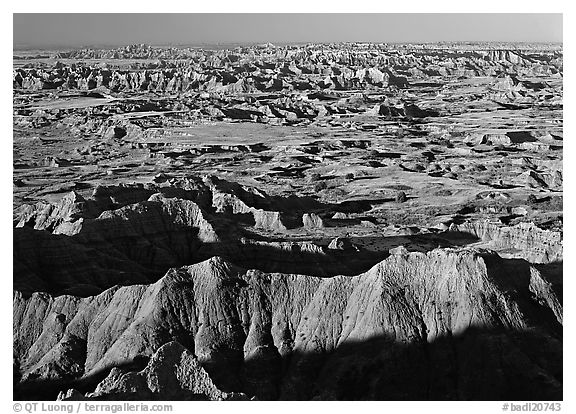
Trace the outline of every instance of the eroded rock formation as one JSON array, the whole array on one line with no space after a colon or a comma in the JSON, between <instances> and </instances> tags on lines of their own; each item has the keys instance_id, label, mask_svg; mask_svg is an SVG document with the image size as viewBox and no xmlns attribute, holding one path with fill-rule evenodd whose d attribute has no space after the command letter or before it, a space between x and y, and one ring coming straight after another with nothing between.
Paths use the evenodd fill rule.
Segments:
<instances>
[{"instance_id":1,"label":"eroded rock formation","mask_svg":"<svg viewBox=\"0 0 576 414\"><path fill-rule=\"evenodd\" d=\"M28 297L18 293L14 296L15 352L24 380L76 379L132 361L143 355L153 357L144 372L129 374L115 368L91 396L129 392L172 395L160 386L151 386L151 370L166 351L163 345L175 339L189 349L169 358L185 358L193 376L203 375L192 354L197 357L219 388L267 399L347 398L354 389L354 398L399 399L409 397L433 398L497 399L506 394L527 399L555 398L560 395L561 365L556 359L561 345L561 300L539 271L528 264L522 269L491 252L468 249L440 249L425 254L396 249L392 255L365 273L354 277L338 276L326 279L241 269L217 257L195 265L171 270L155 284L112 288L95 297L53 296L35 293ZM216 391L196 392L193 384L182 385L178 368L175 375L183 388L215 398L225 398ZM538 344L547 346L548 356L542 355ZM502 355L515 355L504 363ZM518 340L528 335L531 341ZM530 362L537 356L540 363ZM398 387L412 382L414 386Z\"/></svg>"},{"instance_id":2,"label":"eroded rock formation","mask_svg":"<svg viewBox=\"0 0 576 414\"><path fill-rule=\"evenodd\" d=\"M560 45L451 44L393 45L347 44L331 45L255 45L231 49L161 48L138 45L108 50L84 49L40 57L15 51L13 79L14 94L13 301L15 399L141 399L228 400L233 399L562 400L563 248L563 53Z\"/></svg>"}]
</instances>

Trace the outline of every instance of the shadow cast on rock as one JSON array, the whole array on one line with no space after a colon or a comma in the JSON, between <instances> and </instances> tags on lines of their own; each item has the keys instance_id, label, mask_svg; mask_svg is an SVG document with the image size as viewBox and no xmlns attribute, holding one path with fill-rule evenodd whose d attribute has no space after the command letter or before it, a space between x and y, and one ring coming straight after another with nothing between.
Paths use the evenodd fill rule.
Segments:
<instances>
[{"instance_id":1,"label":"shadow cast on rock","mask_svg":"<svg viewBox=\"0 0 576 414\"><path fill-rule=\"evenodd\" d=\"M354 276L366 271L389 255L388 250L403 245L409 250L426 252L438 247L464 246L478 241L476 237L462 233L451 232L381 237L351 238L357 245L368 247L348 250L328 249L331 239L292 241L262 236L244 229L231 230L229 239L212 242L203 242L198 239L198 228L174 225L170 232L126 235L117 239L108 240L102 237L84 239L82 234L72 236L56 235L46 231L34 230L26 227L13 229L14 263L13 276L15 289L26 294L41 291L57 295L66 294L84 297L95 295L113 286L152 283L162 277L168 269L198 263L214 256L220 256L244 268L272 272L299 274L322 277L341 275ZM369 248L371 244L381 246L377 249Z\"/></svg>"},{"instance_id":2,"label":"shadow cast on rock","mask_svg":"<svg viewBox=\"0 0 576 414\"><path fill-rule=\"evenodd\" d=\"M226 392L242 392L262 400L537 400L562 401L562 342L537 329L514 331L498 328L471 327L457 335L448 335L415 343L399 342L392 337L384 335L370 337L362 340L348 340L331 350L324 349L313 352L292 351L281 356L275 348L252 358L229 361L207 361L203 365L219 388ZM90 392L110 372L109 368L80 380L46 380L15 384L14 400L54 400L59 392L73 388L83 393ZM143 367L132 361L117 367L124 371L140 371ZM202 399L201 395L191 398L186 393L173 399ZM161 395L151 395L147 399L162 399ZM129 399L130 395L122 395L122 399Z\"/></svg>"}]
</instances>

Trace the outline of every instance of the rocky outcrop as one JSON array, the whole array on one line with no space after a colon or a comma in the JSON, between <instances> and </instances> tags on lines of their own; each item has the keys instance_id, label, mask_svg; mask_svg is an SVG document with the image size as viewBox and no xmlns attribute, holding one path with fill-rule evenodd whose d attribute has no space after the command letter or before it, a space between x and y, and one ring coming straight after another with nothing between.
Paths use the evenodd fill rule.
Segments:
<instances>
[{"instance_id":1,"label":"rocky outcrop","mask_svg":"<svg viewBox=\"0 0 576 414\"><path fill-rule=\"evenodd\" d=\"M80 195L75 192L71 192L63 197L61 201L57 204L41 203L34 205L25 204L16 209L14 213L15 217L15 227L30 226L38 230L47 230L57 234L74 234L79 231L79 227L84 217L95 217L98 213L96 206L91 205Z\"/></svg>"},{"instance_id":2,"label":"rocky outcrop","mask_svg":"<svg viewBox=\"0 0 576 414\"><path fill-rule=\"evenodd\" d=\"M154 399L171 400L217 400L242 399L242 395L224 393L215 386L208 374L201 366L193 354L177 342L170 342L161 346L150 358L149 362L143 370L138 372L124 372L118 368L113 368L105 379L98 384L94 392L87 394L87 398L123 400L129 399L144 400Z\"/></svg>"},{"instance_id":3,"label":"rocky outcrop","mask_svg":"<svg viewBox=\"0 0 576 414\"><path fill-rule=\"evenodd\" d=\"M538 268L531 266L530 269L530 275L529 290L537 301L547 308L551 310L559 323L563 324L562 303L562 293L561 289L562 285L561 281L556 280L554 284L550 279L550 275L545 275ZM556 278L558 277L558 273L555 274Z\"/></svg>"},{"instance_id":4,"label":"rocky outcrop","mask_svg":"<svg viewBox=\"0 0 576 414\"><path fill-rule=\"evenodd\" d=\"M89 294L117 284L143 283L159 277L167 268L196 261L204 257L203 246L210 246L218 243L220 239L211 223L205 218L202 209L193 201L175 198L167 198L161 194L155 194L145 201L124 206L114 210L105 210L95 218L72 216L70 211L77 211L76 203L63 202L68 208L43 207L34 214L27 214L28 222L35 223L35 227L45 227L40 230L32 230L27 227L16 227L14 231L15 288L25 291L60 291L72 288L79 293L81 288ZM45 211L53 211L46 220ZM53 234L46 231L53 228Z\"/></svg>"},{"instance_id":5,"label":"rocky outcrop","mask_svg":"<svg viewBox=\"0 0 576 414\"><path fill-rule=\"evenodd\" d=\"M274 208L280 207L271 202L266 194L254 188L246 188L234 183L219 179L213 176L205 177L204 181L210 189L212 193L212 206L218 212L228 213L234 215L252 215L253 219L253 223L256 228L279 232L285 231L298 225L293 216L280 211L274 211Z\"/></svg>"},{"instance_id":6,"label":"rocky outcrop","mask_svg":"<svg viewBox=\"0 0 576 414\"><path fill-rule=\"evenodd\" d=\"M522 258L532 263L547 263L561 261L563 257L562 238L562 232L541 229L531 223L520 223L512 228L485 220L483 221L469 222L457 225L450 226L452 230L473 234L485 242L487 246L492 249L497 250L503 255Z\"/></svg>"},{"instance_id":7,"label":"rocky outcrop","mask_svg":"<svg viewBox=\"0 0 576 414\"><path fill-rule=\"evenodd\" d=\"M194 90L234 93L311 89L333 89L337 90L381 88L391 86L399 88L406 87L411 80L432 76L492 76L497 73L503 74L493 85L497 96L546 87L540 83L519 79L519 77L540 74L558 74L562 69L562 52L557 50L526 50L518 53L514 50L475 47L475 50L461 52L443 48L433 49L407 45L402 50L392 49L388 45L367 44L350 44L345 47L330 45L311 45L266 48L250 47L238 56L238 50L208 50L184 48L158 48L145 45L134 45L114 50L85 49L59 53L55 59L105 59L110 62L106 67L56 62L52 68L16 69L13 74L13 87L33 90L58 88L87 90L106 88L112 91L189 91ZM116 69L113 62L118 59L136 60L131 68ZM533 55L536 59L520 57L519 53L524 56ZM519 76L509 76L510 68Z\"/></svg>"},{"instance_id":8,"label":"rocky outcrop","mask_svg":"<svg viewBox=\"0 0 576 414\"><path fill-rule=\"evenodd\" d=\"M162 276L168 268L199 262L216 255L228 258L245 267L271 272L299 273L317 276L354 275L367 269L386 256L386 252L373 252L347 248L342 241L332 243L328 248L309 242L282 242L278 236L297 228L314 232L327 226L324 218L336 210L362 211L370 206L370 202L327 206L309 197L272 197L257 189L213 177L191 178L182 180L166 180L163 184L106 186L98 186L90 197L85 198L73 191L54 204L42 202L18 207L14 213L14 261L15 289L28 293L39 291L87 296L96 294L117 284L124 285L153 282ZM450 226L450 231L471 234L482 240L485 246L509 257L522 258L532 263L548 263L562 260L562 235L558 232L540 229L532 224L525 223L510 227L486 221L473 221ZM270 238L252 240L245 228L266 232ZM526 214L526 210L516 209L512 212Z\"/></svg>"},{"instance_id":9,"label":"rocky outcrop","mask_svg":"<svg viewBox=\"0 0 576 414\"><path fill-rule=\"evenodd\" d=\"M234 257L235 262L245 267L249 267L254 262L254 258L259 258L256 268L270 272L285 272L289 268L291 273L298 273L321 277L325 277L337 274L354 275L358 273L358 269L368 269L381 255L368 252L359 252L358 249L340 250L330 249L311 242L267 241L254 240L242 238L236 250L228 252L227 257Z\"/></svg>"},{"instance_id":10,"label":"rocky outcrop","mask_svg":"<svg viewBox=\"0 0 576 414\"><path fill-rule=\"evenodd\" d=\"M325 227L325 225L321 217L316 214L312 213L306 213L302 216L302 220L304 227L311 228L321 228Z\"/></svg>"},{"instance_id":11,"label":"rocky outcrop","mask_svg":"<svg viewBox=\"0 0 576 414\"><path fill-rule=\"evenodd\" d=\"M165 343L177 340L194 354L220 390L241 392L266 399L350 398L375 399L429 398L434 399L497 399L505 395L520 399L561 399L560 319L545 317L546 313L561 315L560 302L549 282L541 282L528 265L519 267L490 252L467 249L438 249L425 254L396 249L394 254L365 273L354 277L337 276L323 279L293 274L267 273L239 268L217 257L195 265L171 270L155 284L114 288L94 297L82 299L69 296L54 297L36 293L29 297L14 293L14 351L25 381L57 377L73 378L121 365L141 355L153 356ZM98 390L110 395L116 392L154 392L150 381L151 363L143 372L127 374L114 370ZM207 379L191 359L185 364L204 385ZM185 388L177 370L170 380ZM76 353L78 366L67 364L68 356ZM174 358L193 358L183 351Z\"/></svg>"}]
</instances>

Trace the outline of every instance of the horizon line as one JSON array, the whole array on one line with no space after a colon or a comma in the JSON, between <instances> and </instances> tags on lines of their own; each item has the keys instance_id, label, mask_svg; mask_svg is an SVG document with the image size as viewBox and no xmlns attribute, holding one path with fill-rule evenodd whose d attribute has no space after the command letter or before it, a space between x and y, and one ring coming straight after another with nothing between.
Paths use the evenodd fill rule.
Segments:
<instances>
[{"instance_id":1,"label":"horizon line","mask_svg":"<svg viewBox=\"0 0 576 414\"><path fill-rule=\"evenodd\" d=\"M289 41L267 41L218 41L212 42L182 43L181 42L171 43L132 42L126 43L99 43L79 45L65 44L38 44L38 45L22 43L18 44L13 44L13 51L26 50L52 50L66 48L75 50L105 48L120 48L128 46L139 46L141 45L153 47L180 47L184 48L189 47L212 46L240 46L245 45L249 46L266 44L286 46L297 45L323 45L356 44L391 45L421 45L454 44L464 43L473 44L522 44L535 45L539 44L550 45L563 45L563 41L549 41L493 40L449 40L427 41L365 41L361 40L355 41L297 41L293 42Z\"/></svg>"}]
</instances>

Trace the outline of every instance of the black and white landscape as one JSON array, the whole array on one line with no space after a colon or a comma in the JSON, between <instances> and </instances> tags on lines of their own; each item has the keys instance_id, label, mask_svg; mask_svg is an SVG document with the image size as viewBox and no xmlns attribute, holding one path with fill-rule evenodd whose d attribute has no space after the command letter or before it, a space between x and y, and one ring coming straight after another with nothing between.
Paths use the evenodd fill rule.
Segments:
<instances>
[{"instance_id":1,"label":"black and white landscape","mask_svg":"<svg viewBox=\"0 0 576 414\"><path fill-rule=\"evenodd\" d=\"M28 400L562 400L563 126L563 52L561 43L459 42L414 42L260 43L197 45L186 46L42 47L13 50L13 343L14 399Z\"/></svg>"}]
</instances>

